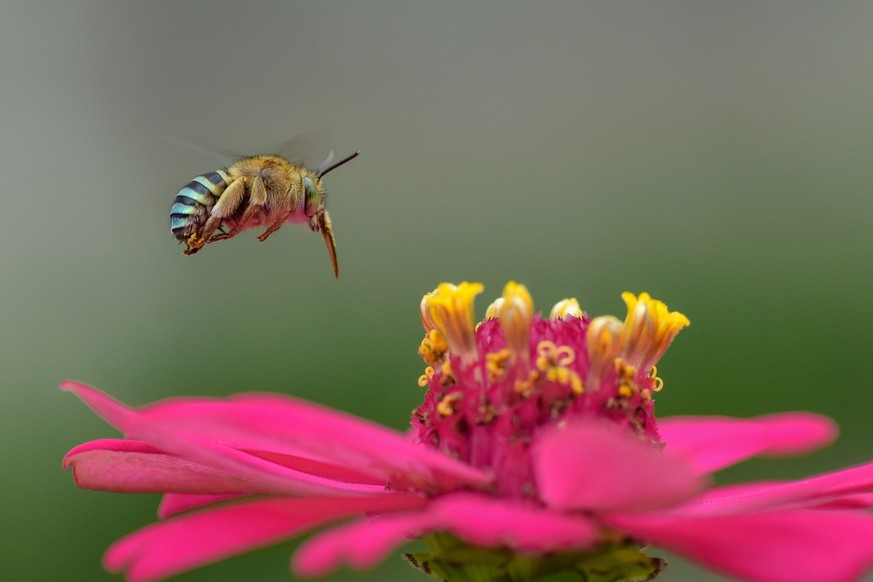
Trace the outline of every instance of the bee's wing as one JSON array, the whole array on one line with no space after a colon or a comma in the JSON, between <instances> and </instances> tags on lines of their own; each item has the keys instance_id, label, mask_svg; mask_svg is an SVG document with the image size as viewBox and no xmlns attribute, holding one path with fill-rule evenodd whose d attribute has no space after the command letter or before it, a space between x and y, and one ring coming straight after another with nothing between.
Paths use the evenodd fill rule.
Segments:
<instances>
[{"instance_id":1,"label":"bee's wing","mask_svg":"<svg viewBox=\"0 0 873 582\"><path fill-rule=\"evenodd\" d=\"M172 135L164 135L165 139L174 146L195 151L209 155L219 160L223 166L228 166L240 159L248 156L225 150L213 149L207 148L193 142L188 141Z\"/></svg>"},{"instance_id":2,"label":"bee's wing","mask_svg":"<svg viewBox=\"0 0 873 582\"><path fill-rule=\"evenodd\" d=\"M334 152L331 148L325 158L318 167L317 171L317 175L321 176L324 170L328 168L334 157Z\"/></svg>"},{"instance_id":3,"label":"bee's wing","mask_svg":"<svg viewBox=\"0 0 873 582\"><path fill-rule=\"evenodd\" d=\"M316 129L302 133L287 141L275 150L280 156L293 163L304 166L308 168L314 166L320 153L326 149L326 144L328 140L327 132L322 129Z\"/></svg>"}]
</instances>

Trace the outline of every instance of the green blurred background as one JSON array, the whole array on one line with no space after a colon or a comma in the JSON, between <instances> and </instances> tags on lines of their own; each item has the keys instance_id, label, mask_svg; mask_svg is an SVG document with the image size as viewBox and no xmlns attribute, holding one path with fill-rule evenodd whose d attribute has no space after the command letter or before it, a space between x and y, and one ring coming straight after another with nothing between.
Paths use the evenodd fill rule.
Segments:
<instances>
[{"instance_id":1,"label":"green blurred background","mask_svg":"<svg viewBox=\"0 0 873 582\"><path fill-rule=\"evenodd\" d=\"M843 435L833 447L804 459L752 462L726 474L721 480L799 476L873 458L869 362L873 336L873 196L873 5L867 2L601 2L319 2L1 2L0 7L0 166L3 176L0 239L2 407L2 575L7 580L111 580L98 563L110 542L153 520L157 498L79 491L60 467L61 455L80 442L117 434L57 385L64 377L87 381L134 405L180 394L217 395L257 389L298 395L402 429L420 396L418 300L440 281L480 280L487 285L479 313L509 278L526 283L541 310L571 294L592 314L624 314L619 292L647 290L693 321L658 368L667 385L657 400L659 414L753 415L791 409L817 410L838 419ZM287 226L262 245L251 233L185 258L169 233L167 212L176 192L189 178L222 165L209 155L169 144L167 135L207 147L257 154L311 129L330 136L311 153L316 164L330 146L340 155L360 148L362 156L327 178L342 274L334 281L321 237ZM287 580L291 543L182 576L178 580ZM399 558L394 558L367 576L342 571L329 580L416 580ZM677 560L663 580L722 580Z\"/></svg>"}]
</instances>

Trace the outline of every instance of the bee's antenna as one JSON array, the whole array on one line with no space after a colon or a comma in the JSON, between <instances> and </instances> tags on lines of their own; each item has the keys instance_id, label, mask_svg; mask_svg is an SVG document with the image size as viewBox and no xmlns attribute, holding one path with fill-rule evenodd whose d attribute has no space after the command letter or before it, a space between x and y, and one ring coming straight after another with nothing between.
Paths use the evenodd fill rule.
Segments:
<instances>
[{"instance_id":1,"label":"bee's antenna","mask_svg":"<svg viewBox=\"0 0 873 582\"><path fill-rule=\"evenodd\" d=\"M317 178L320 179L325 175L335 169L341 166L357 157L361 152L357 151L352 154L346 157L324 169L320 170L316 175Z\"/></svg>"}]
</instances>

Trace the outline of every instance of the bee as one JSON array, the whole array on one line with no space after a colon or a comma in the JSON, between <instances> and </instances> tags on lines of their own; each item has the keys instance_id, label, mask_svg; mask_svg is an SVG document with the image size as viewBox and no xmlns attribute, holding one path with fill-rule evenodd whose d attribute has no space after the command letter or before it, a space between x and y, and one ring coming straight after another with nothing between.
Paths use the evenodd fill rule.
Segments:
<instances>
[{"instance_id":1,"label":"bee","mask_svg":"<svg viewBox=\"0 0 873 582\"><path fill-rule=\"evenodd\" d=\"M194 255L206 244L232 238L244 230L261 226L267 228L257 239L264 241L286 222L306 223L313 232L320 232L325 242L336 278L338 274L335 240L330 217L325 207L326 192L321 180L326 174L358 156L358 151L329 166L331 155L316 172L291 162L279 155L259 155L243 158L231 165L196 177L179 191L170 210L170 229L178 241L185 244L184 255Z\"/></svg>"}]
</instances>

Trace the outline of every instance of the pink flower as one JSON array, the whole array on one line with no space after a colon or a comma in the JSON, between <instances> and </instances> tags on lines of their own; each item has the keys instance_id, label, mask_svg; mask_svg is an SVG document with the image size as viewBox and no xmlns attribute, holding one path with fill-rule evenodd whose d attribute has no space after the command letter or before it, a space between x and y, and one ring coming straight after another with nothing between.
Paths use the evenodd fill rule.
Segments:
<instances>
[{"instance_id":1,"label":"pink flower","mask_svg":"<svg viewBox=\"0 0 873 582\"><path fill-rule=\"evenodd\" d=\"M589 318L574 299L561 301L546 319L536 314L526 288L511 282L480 324L474 323L473 302L482 285L463 283L457 286L444 284L421 301L426 336L419 350L428 365L418 384L427 388L423 403L413 414L413 433L402 434L341 413L287 397L251 393L224 399L175 399L132 410L91 387L71 382L63 384L127 437L88 442L71 450L64 460L81 488L133 493L163 493L158 522L117 541L103 557L107 570L124 572L131 581L156 580L245 551L282 541L330 524L301 545L292 565L303 576L320 575L344 564L354 568L371 568L409 538L425 538L430 551L406 557L420 568L442 578L461 580L474 569L480 579L528 580L563 570L608 572L615 578L656 576L665 564L640 552L641 545L654 544L741 579L776 582L856 580L873 567L873 519L866 511L873 503L873 463L801 480L711 487L710 474L751 457L799 454L830 443L837 429L827 418L805 412L749 418L687 417L655 420L653 396L664 385L653 367L688 320L645 294L623 294L629 310L624 322L612 317Z\"/></svg>"}]
</instances>

